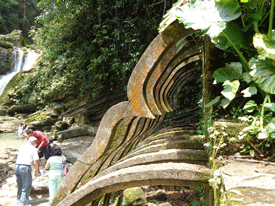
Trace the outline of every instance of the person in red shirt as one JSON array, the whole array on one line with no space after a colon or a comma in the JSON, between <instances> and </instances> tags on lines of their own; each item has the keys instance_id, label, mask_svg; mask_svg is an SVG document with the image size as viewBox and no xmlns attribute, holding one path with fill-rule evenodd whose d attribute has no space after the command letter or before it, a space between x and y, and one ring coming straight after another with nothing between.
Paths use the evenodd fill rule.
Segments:
<instances>
[{"instance_id":1,"label":"person in red shirt","mask_svg":"<svg viewBox=\"0 0 275 206\"><path fill-rule=\"evenodd\" d=\"M27 136L27 140L32 136L36 138L37 139L36 144L38 154L39 158L39 162L40 164L40 159L44 156L46 160L46 163L49 158L50 158L51 154L51 148L50 143L47 137L40 131L33 131L32 129L28 129L26 132Z\"/></svg>"}]
</instances>

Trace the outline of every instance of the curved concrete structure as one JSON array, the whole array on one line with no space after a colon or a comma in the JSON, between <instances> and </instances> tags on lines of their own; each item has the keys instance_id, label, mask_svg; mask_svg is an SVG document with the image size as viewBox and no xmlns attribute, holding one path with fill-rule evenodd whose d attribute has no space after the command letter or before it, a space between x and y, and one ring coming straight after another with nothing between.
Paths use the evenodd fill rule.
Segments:
<instances>
[{"instance_id":1,"label":"curved concrete structure","mask_svg":"<svg viewBox=\"0 0 275 206\"><path fill-rule=\"evenodd\" d=\"M63 181L55 197L52 205L66 206L73 205L85 205L92 202L97 205L96 199L113 192L131 187L150 185L170 185L203 187L209 191L208 180L209 174L206 165L208 157L200 140L200 136L196 135L195 124L183 124L174 127L159 129L165 118L165 113L173 111L177 102L177 95L184 84L198 77L193 73L199 69L195 65L202 60L199 45L187 38L186 45L181 51L177 52L176 42L194 31L185 29L180 23L175 23L155 38L145 51L135 68L129 80L127 93L129 101L122 102L110 108L105 114L101 122L94 141L90 148L79 158ZM212 205L210 198L206 205Z\"/></svg>"},{"instance_id":2,"label":"curved concrete structure","mask_svg":"<svg viewBox=\"0 0 275 206\"><path fill-rule=\"evenodd\" d=\"M82 206L87 204L95 200L104 194L116 191L125 189L131 187L135 187L145 185L168 185L183 186L204 187L208 187L207 181L202 181L202 176L208 172L206 168L202 166L192 164L182 163L161 163L159 164L151 164L147 165L137 166L130 167L113 172L99 178L94 179L73 193L62 201L58 206L66 206L70 205L77 206ZM189 180L184 179L185 175L189 177Z\"/></svg>"}]
</instances>

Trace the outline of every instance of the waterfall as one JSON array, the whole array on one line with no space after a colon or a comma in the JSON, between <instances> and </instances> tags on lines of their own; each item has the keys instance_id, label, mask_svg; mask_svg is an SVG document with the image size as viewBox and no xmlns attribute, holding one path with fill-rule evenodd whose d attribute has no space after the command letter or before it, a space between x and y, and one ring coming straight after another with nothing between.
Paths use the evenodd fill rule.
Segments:
<instances>
[{"instance_id":1,"label":"waterfall","mask_svg":"<svg viewBox=\"0 0 275 206\"><path fill-rule=\"evenodd\" d=\"M28 50L28 52L25 59L23 66L21 70L25 70L26 71L32 68L32 67L36 61L37 57L38 57L39 53L37 53L33 50Z\"/></svg>"},{"instance_id":2,"label":"waterfall","mask_svg":"<svg viewBox=\"0 0 275 206\"><path fill-rule=\"evenodd\" d=\"M4 75L0 75L0 95L1 95L5 87L9 82L15 74L16 74L22 70L27 70L31 69L31 68L35 62L39 54L32 50L28 50L26 57L24 59L24 63L23 60L23 56L24 52L19 47L18 49L13 51L12 56L13 56L13 60L12 64L13 70L9 73Z\"/></svg>"}]
</instances>

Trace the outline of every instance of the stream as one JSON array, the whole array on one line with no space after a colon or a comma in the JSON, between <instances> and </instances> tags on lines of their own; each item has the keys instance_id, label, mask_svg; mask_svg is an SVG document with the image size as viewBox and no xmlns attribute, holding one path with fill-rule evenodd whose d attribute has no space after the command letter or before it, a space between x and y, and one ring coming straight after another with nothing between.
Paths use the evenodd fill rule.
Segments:
<instances>
[{"instance_id":1,"label":"stream","mask_svg":"<svg viewBox=\"0 0 275 206\"><path fill-rule=\"evenodd\" d=\"M18 133L0 133L0 150L5 150L7 148L11 148L18 149L22 144L26 143L26 139L24 137L20 138L17 134Z\"/></svg>"}]
</instances>

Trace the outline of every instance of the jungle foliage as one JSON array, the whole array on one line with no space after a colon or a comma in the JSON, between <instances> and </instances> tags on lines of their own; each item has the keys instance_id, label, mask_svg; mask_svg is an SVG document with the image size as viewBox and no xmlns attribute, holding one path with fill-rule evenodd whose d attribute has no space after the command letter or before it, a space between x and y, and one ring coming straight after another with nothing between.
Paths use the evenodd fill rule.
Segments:
<instances>
[{"instance_id":1,"label":"jungle foliage","mask_svg":"<svg viewBox=\"0 0 275 206\"><path fill-rule=\"evenodd\" d=\"M55 1L47 0L41 0L38 6L43 12L37 18L37 26L31 30L33 38L37 44L44 48L43 53L40 59L38 69L22 83L22 91L25 95L23 102L34 101L39 101L45 104L52 101L64 98L64 96L73 98L90 93L94 96L107 90L113 89L126 86L128 79L138 60L146 48L157 34L157 29L167 8L171 8L173 1L139 0L125 0L109 1L99 0L95 1L87 0L76 1L66 0L59 0Z\"/></svg>"},{"instance_id":2,"label":"jungle foliage","mask_svg":"<svg viewBox=\"0 0 275 206\"><path fill-rule=\"evenodd\" d=\"M162 31L170 24L176 20L184 24L185 28L192 28L196 33L200 32L200 35L208 35L216 48L220 49L224 56L231 55L238 57L239 61L229 61L223 67L218 69L213 73L214 83L221 88L221 93L216 96L206 107L215 106L221 113L225 111L230 115L248 124L239 135L239 139L247 142L250 144L243 147L243 152L253 156L256 154L263 156L270 155L274 151L275 129L275 104L274 100L275 88L275 30L273 30L274 10L274 0L241 0L240 2L236 0L196 0L186 4L179 0L166 15L160 26L160 31Z\"/></svg>"},{"instance_id":3,"label":"jungle foliage","mask_svg":"<svg viewBox=\"0 0 275 206\"><path fill-rule=\"evenodd\" d=\"M35 20L35 17L39 15L40 12L37 6L38 0L1 0L0 3L0 34L8 34L10 33L14 30L21 30L24 37L28 39L29 33L29 31L34 24Z\"/></svg>"}]
</instances>

